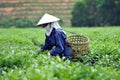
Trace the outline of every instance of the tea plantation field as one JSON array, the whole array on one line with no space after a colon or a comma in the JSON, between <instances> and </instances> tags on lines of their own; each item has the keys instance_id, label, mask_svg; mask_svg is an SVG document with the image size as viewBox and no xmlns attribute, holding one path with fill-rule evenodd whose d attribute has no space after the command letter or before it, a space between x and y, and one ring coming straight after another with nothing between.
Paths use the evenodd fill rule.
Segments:
<instances>
[{"instance_id":1,"label":"tea plantation field","mask_svg":"<svg viewBox=\"0 0 120 80\"><path fill-rule=\"evenodd\" d=\"M27 28L23 29L13 28L6 29L2 28L0 30L0 80L119 80L120 78L120 27L104 27L106 28L101 27L97 27L95 28L63 28L66 30L78 33L80 33L88 37L90 42L89 41L90 46L88 54L82 57L84 61L85 62L72 62L68 60L64 61L58 57L50 57L46 55L47 51L43 52L42 51L39 55L35 55L36 49L40 47L40 44L44 43L45 35L44 36L45 31L44 29L38 28ZM66 32L67 36L71 35L70 33Z\"/></svg>"}]
</instances>

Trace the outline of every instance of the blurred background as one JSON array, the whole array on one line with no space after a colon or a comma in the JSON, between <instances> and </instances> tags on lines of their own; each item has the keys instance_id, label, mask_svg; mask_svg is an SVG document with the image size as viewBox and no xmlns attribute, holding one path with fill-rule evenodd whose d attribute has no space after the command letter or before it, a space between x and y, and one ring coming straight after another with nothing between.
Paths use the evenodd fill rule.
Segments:
<instances>
[{"instance_id":1,"label":"blurred background","mask_svg":"<svg viewBox=\"0 0 120 80\"><path fill-rule=\"evenodd\" d=\"M44 13L48 13L55 16L60 18L61 19L60 24L63 26L81 27L85 27L104 26L119 26L120 24L120 1L118 0L0 0L0 26L1 28L16 27L22 28L31 27L35 27L37 23L41 17Z\"/></svg>"},{"instance_id":2,"label":"blurred background","mask_svg":"<svg viewBox=\"0 0 120 80\"><path fill-rule=\"evenodd\" d=\"M55 16L60 18L61 20L62 25L64 22L64 25L69 26L71 25L70 18L71 20L71 12L74 4L74 0L0 0L0 27L11 27L9 26L18 27L35 27L38 21L44 13L48 13Z\"/></svg>"}]
</instances>

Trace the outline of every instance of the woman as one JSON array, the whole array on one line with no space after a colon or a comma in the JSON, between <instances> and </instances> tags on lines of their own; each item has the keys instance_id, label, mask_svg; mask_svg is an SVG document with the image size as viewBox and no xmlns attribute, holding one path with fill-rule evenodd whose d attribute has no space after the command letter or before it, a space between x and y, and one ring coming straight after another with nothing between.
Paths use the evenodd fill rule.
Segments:
<instances>
[{"instance_id":1,"label":"woman","mask_svg":"<svg viewBox=\"0 0 120 80\"><path fill-rule=\"evenodd\" d=\"M61 59L64 55L65 58L71 58L72 56L72 52L70 47L69 46L67 40L66 42L66 38L67 38L65 33L60 26L57 21L61 20L60 19L56 17L46 13L46 14L43 15L43 16L38 23L37 26L41 26L46 29L46 35L45 33L46 38L45 40L45 44L42 48L37 51L38 52L46 50L49 50L48 55L52 56L56 56L59 55Z\"/></svg>"}]
</instances>

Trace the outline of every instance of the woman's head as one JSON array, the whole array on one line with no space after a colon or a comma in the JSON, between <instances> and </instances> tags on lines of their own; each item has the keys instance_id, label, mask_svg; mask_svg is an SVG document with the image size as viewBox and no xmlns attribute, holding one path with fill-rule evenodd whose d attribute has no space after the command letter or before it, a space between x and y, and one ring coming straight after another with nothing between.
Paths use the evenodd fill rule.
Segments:
<instances>
[{"instance_id":1,"label":"woman's head","mask_svg":"<svg viewBox=\"0 0 120 80\"><path fill-rule=\"evenodd\" d=\"M50 23L47 23L39 25L44 28L48 26L47 25Z\"/></svg>"},{"instance_id":2,"label":"woman's head","mask_svg":"<svg viewBox=\"0 0 120 80\"><path fill-rule=\"evenodd\" d=\"M49 36L50 36L50 35L54 28L55 29L59 29L57 28L61 29L61 27L57 21L56 22L52 22L46 25L48 26L45 27L46 31L46 35Z\"/></svg>"}]
</instances>

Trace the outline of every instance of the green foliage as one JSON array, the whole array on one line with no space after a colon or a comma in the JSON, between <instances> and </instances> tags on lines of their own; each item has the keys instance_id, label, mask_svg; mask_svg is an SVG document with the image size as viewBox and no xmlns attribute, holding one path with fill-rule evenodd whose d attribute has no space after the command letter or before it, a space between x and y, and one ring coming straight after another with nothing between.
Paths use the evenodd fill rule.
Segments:
<instances>
[{"instance_id":1,"label":"green foliage","mask_svg":"<svg viewBox=\"0 0 120 80\"><path fill-rule=\"evenodd\" d=\"M104 80L108 80L112 79L115 80L119 80L120 76L119 77L120 69L120 44L119 27L113 27L115 28L109 27L105 27L107 28L64 28L70 30L68 31L73 31L77 33L81 33L80 32L84 35L89 37L90 43L90 50L88 54L84 56L81 58L85 61L83 62L71 62L68 60L64 61L57 56L58 57L51 57L47 56L47 51L43 52L39 52L41 53L37 55L35 53L37 48L39 48L39 44L44 43L45 36L44 33L44 29L40 28L40 29L31 28L19 29L14 28L8 29L0 29L0 76L0 80L17 80L15 79L22 80L34 80L32 79L39 80L49 80L47 79L56 80L92 80L99 80L103 79ZM67 35L72 35L68 33L67 33ZM91 63L94 61L94 64Z\"/></svg>"},{"instance_id":2,"label":"green foliage","mask_svg":"<svg viewBox=\"0 0 120 80\"><path fill-rule=\"evenodd\" d=\"M7 18L3 18L0 23L0 27L7 28L12 26L13 27L22 28L26 28L35 27L36 26L36 22L33 20L25 17L23 18L13 18L5 17Z\"/></svg>"},{"instance_id":3,"label":"green foliage","mask_svg":"<svg viewBox=\"0 0 120 80\"><path fill-rule=\"evenodd\" d=\"M112 26L116 25L116 26L120 25L120 17L119 19L120 15L119 16L120 12L120 1L116 0L82 0L80 1L76 1L75 5L72 12L72 16L71 23L72 21L72 26L107 26L105 25L109 26L108 25Z\"/></svg>"},{"instance_id":4,"label":"green foliage","mask_svg":"<svg viewBox=\"0 0 120 80\"><path fill-rule=\"evenodd\" d=\"M22 18L17 18L13 21L15 21L15 24L13 24L17 27L23 27L21 28L28 27L35 27L36 24L35 23L33 20L25 18L21 19Z\"/></svg>"},{"instance_id":5,"label":"green foliage","mask_svg":"<svg viewBox=\"0 0 120 80\"><path fill-rule=\"evenodd\" d=\"M81 26L84 25L82 26L86 25L85 20L86 22L86 18L85 15L86 17L85 13L86 13L85 5L80 2L76 2L75 6L72 13L72 17L73 17L71 21L72 22L72 26L75 26L73 25L77 26Z\"/></svg>"}]
</instances>

